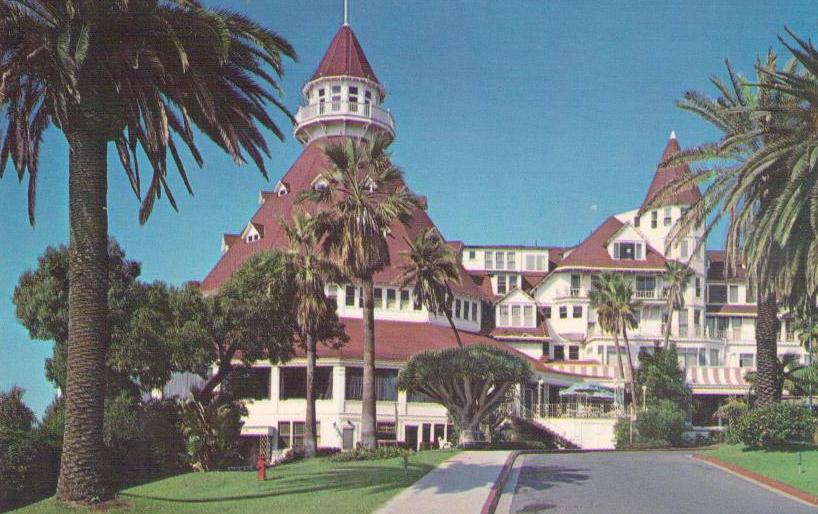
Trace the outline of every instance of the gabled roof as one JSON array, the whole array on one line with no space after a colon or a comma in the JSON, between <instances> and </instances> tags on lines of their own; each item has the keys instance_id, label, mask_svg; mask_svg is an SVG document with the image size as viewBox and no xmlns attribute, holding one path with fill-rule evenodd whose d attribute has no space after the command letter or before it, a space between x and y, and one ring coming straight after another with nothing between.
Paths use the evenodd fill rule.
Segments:
<instances>
[{"instance_id":1,"label":"gabled roof","mask_svg":"<svg viewBox=\"0 0 818 514\"><path fill-rule=\"evenodd\" d=\"M342 25L336 34L322 60L310 80L311 81L324 77L337 76L349 76L367 79L377 83L379 82L366 57L361 46L349 25Z\"/></svg>"},{"instance_id":2,"label":"gabled roof","mask_svg":"<svg viewBox=\"0 0 818 514\"><path fill-rule=\"evenodd\" d=\"M690 170L687 164L679 164L679 165L663 168L659 166L656 171L652 182L640 210L646 209L662 190L669 184L686 175L690 175ZM702 198L698 186L694 184L687 188L663 200L660 204L652 207L676 205L692 205ZM669 140L663 152L660 163L681 152L680 146L676 137L675 132L672 132Z\"/></svg>"},{"instance_id":3,"label":"gabled roof","mask_svg":"<svg viewBox=\"0 0 818 514\"><path fill-rule=\"evenodd\" d=\"M322 150L324 144L342 139L341 137L317 139L309 144L281 180L291 188L290 194L269 198L259 207L249 223L260 228L261 239L251 244L241 241L232 244L202 282L202 290L206 293L214 292L224 284L235 271L253 254L260 251L288 247L289 242L282 226L282 221L290 221L300 191L311 188L314 179L329 165ZM423 209L417 208L412 213L412 220L408 227L397 221L391 228L391 235L387 238L390 255L391 265L374 276L376 283L397 285L401 274L400 265L404 263L406 258L402 253L408 249L407 240L411 241L422 231L435 225ZM454 284L452 288L456 293L478 299L487 298L483 291L468 274L458 262L460 273L460 284Z\"/></svg>"},{"instance_id":4,"label":"gabled roof","mask_svg":"<svg viewBox=\"0 0 818 514\"><path fill-rule=\"evenodd\" d=\"M586 239L571 251L569 255L560 261L557 266L558 271L563 269L574 268L649 269L664 270L666 259L650 245L645 243L646 250L645 260L618 260L611 257L606 245L616 233L620 231L624 224L613 216L607 219Z\"/></svg>"},{"instance_id":5,"label":"gabled roof","mask_svg":"<svg viewBox=\"0 0 818 514\"><path fill-rule=\"evenodd\" d=\"M495 303L496 305L512 299L517 300L523 300L530 303L536 304L536 300L528 293L522 289L518 288L514 288L499 299Z\"/></svg>"}]
</instances>

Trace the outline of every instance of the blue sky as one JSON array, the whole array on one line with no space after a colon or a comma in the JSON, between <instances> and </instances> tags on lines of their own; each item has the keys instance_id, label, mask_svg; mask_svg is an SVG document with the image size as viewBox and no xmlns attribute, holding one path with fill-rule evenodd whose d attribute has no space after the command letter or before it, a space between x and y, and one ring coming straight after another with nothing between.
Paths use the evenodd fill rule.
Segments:
<instances>
[{"instance_id":1,"label":"blue sky","mask_svg":"<svg viewBox=\"0 0 818 514\"><path fill-rule=\"evenodd\" d=\"M726 56L741 70L751 72L753 60L770 46L780 51L776 38L787 25L803 36L815 36L817 16L814 1L722 1L652 2L636 1L442 1L350 0L350 21L374 69L389 92L386 104L396 116L398 136L393 148L395 161L404 168L411 188L429 198L431 216L447 238L482 243L571 245L581 240L608 215L640 205L670 131L675 129L683 146L707 141L716 135L707 125L673 105L686 89L709 90L708 76L722 73ZM138 225L136 201L112 152L110 156L110 230L131 257L143 262L144 279L176 283L203 278L219 257L221 233L241 230L256 209L259 189L271 187L252 166L239 167L200 136L206 166L201 171L188 164L196 197L183 195L180 181L174 180L180 213L161 203L145 226ZM43 376L43 362L51 350L48 342L30 341L24 328L16 322L11 296L20 273L32 267L46 246L67 242L67 146L61 134L51 130L43 147L36 229L27 223L25 189L9 171L0 183L0 391L18 383L27 390L26 399L40 414L55 393ZM341 22L341 1L209 0L205 2L245 12L285 36L298 50L300 62L288 65L284 86L287 106L298 107L301 85L312 73ZM300 145L290 137L282 144L271 140L272 156L267 162L273 183L299 155Z\"/></svg>"}]
</instances>

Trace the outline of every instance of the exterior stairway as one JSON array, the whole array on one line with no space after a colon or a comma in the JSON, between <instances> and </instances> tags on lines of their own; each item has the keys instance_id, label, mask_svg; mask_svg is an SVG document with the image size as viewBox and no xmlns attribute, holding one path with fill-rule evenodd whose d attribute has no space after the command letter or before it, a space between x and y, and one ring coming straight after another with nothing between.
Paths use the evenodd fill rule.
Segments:
<instances>
[{"instance_id":1,"label":"exterior stairway","mask_svg":"<svg viewBox=\"0 0 818 514\"><path fill-rule=\"evenodd\" d=\"M594 406L570 404L547 404L527 408L519 405L509 405L509 415L514 418L528 423L546 431L553 436L558 445L564 448L574 448L592 450L615 450L615 441L614 428L620 413L610 408L601 408Z\"/></svg>"}]
</instances>

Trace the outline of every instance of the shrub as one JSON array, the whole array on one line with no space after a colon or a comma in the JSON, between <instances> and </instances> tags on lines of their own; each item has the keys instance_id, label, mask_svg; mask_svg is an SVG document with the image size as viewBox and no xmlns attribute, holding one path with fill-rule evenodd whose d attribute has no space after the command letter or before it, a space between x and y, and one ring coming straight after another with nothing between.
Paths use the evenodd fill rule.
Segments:
<instances>
[{"instance_id":1,"label":"shrub","mask_svg":"<svg viewBox=\"0 0 818 514\"><path fill-rule=\"evenodd\" d=\"M620 420L615 426L616 447L620 449L625 448L647 448L678 447L684 444L683 434L687 428L687 413L671 400L660 400L648 405L647 411L639 412L633 424L633 440L631 444L630 433L630 421L626 419Z\"/></svg>"},{"instance_id":2,"label":"shrub","mask_svg":"<svg viewBox=\"0 0 818 514\"><path fill-rule=\"evenodd\" d=\"M55 490L60 462L60 448L59 443L38 430L29 431L0 429L0 510L29 503L51 495Z\"/></svg>"},{"instance_id":3,"label":"shrub","mask_svg":"<svg viewBox=\"0 0 818 514\"><path fill-rule=\"evenodd\" d=\"M640 364L636 374L637 391L645 387L648 395L648 401L670 400L686 411L692 407L692 392L687 382L684 370L679 366L678 355L674 347L665 349L656 345L653 354L648 353L640 355Z\"/></svg>"},{"instance_id":4,"label":"shrub","mask_svg":"<svg viewBox=\"0 0 818 514\"><path fill-rule=\"evenodd\" d=\"M816 420L813 414L808 409L801 406L783 403L778 403L766 407L751 410L732 424L730 431L732 436L749 448L770 448L783 445L790 442L809 441L816 427Z\"/></svg>"},{"instance_id":5,"label":"shrub","mask_svg":"<svg viewBox=\"0 0 818 514\"><path fill-rule=\"evenodd\" d=\"M247 415L247 410L242 402L233 400L225 395L217 395L207 403L190 398L180 403L180 418L179 425L186 439L186 451L190 465L194 470L204 471L241 465L242 459L240 448L241 444L240 438L243 422L241 418Z\"/></svg>"},{"instance_id":6,"label":"shrub","mask_svg":"<svg viewBox=\"0 0 818 514\"><path fill-rule=\"evenodd\" d=\"M372 460L388 459L400 457L413 453L411 450L394 446L382 446L373 450L361 448L342 452L331 455L326 459L332 462L346 462Z\"/></svg>"}]
</instances>

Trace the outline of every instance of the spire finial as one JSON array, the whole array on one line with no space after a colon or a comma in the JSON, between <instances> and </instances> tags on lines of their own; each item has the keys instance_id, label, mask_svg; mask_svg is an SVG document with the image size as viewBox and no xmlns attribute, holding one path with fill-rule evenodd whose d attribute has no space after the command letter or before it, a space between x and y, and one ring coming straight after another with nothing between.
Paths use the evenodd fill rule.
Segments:
<instances>
[{"instance_id":1,"label":"spire finial","mask_svg":"<svg viewBox=\"0 0 818 514\"><path fill-rule=\"evenodd\" d=\"M348 0L344 0L343 2L344 12L343 19L343 23L344 27L349 25L348 20Z\"/></svg>"},{"instance_id":2,"label":"spire finial","mask_svg":"<svg viewBox=\"0 0 818 514\"><path fill-rule=\"evenodd\" d=\"M672 130L670 134L670 139L677 139L677 137L675 131L676 130Z\"/></svg>"}]
</instances>

